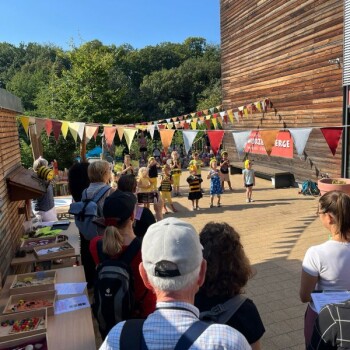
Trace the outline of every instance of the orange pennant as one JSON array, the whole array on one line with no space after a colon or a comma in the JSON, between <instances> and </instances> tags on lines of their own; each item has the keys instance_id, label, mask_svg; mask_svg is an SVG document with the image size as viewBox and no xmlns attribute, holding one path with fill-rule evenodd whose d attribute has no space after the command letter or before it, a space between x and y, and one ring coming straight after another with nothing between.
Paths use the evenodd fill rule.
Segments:
<instances>
[{"instance_id":1,"label":"orange pennant","mask_svg":"<svg viewBox=\"0 0 350 350\"><path fill-rule=\"evenodd\" d=\"M165 129L161 129L163 130L159 130L160 135L163 147L166 153L172 141L175 130Z\"/></svg>"},{"instance_id":2,"label":"orange pennant","mask_svg":"<svg viewBox=\"0 0 350 350\"><path fill-rule=\"evenodd\" d=\"M279 130L261 130L260 133L261 138L263 141L265 149L268 155L270 156L273 147L275 143L276 137L279 132Z\"/></svg>"}]
</instances>

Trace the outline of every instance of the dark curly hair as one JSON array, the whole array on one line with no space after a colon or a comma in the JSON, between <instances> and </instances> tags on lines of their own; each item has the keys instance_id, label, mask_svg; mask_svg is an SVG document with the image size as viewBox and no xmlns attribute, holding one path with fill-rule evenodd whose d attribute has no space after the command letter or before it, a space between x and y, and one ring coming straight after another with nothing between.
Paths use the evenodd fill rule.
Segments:
<instances>
[{"instance_id":1,"label":"dark curly hair","mask_svg":"<svg viewBox=\"0 0 350 350\"><path fill-rule=\"evenodd\" d=\"M208 222L200 232L200 241L203 247L203 256L207 263L207 267L206 278L201 290L207 297L218 296L233 296L242 293L244 287L248 281L254 274L250 264L249 260L245 254L243 247L240 241L240 237L233 227L225 223Z\"/></svg>"}]
</instances>

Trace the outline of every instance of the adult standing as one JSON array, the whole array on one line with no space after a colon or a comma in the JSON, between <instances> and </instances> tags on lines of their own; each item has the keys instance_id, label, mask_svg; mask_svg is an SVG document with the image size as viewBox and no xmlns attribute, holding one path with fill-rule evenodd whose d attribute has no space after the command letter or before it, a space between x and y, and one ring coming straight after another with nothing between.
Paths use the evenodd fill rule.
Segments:
<instances>
[{"instance_id":1,"label":"adult standing","mask_svg":"<svg viewBox=\"0 0 350 350\"><path fill-rule=\"evenodd\" d=\"M203 259L202 250L198 235L193 226L176 218L167 218L151 226L145 235L142 246L142 254L143 260L139 268L143 281L149 288L154 290L157 299L156 310L148 316L144 323L140 322L137 327L130 321L118 323L110 332L99 350L135 349L164 350L173 350L178 342L182 343L185 337L189 338L193 336L193 341L188 343L189 347L177 346L182 349L187 348L194 350L214 349L241 350L250 349L249 345L241 333L226 325L203 323L198 320L199 310L193 305L195 295L204 282L207 262Z\"/></svg>"},{"instance_id":2,"label":"adult standing","mask_svg":"<svg viewBox=\"0 0 350 350\"><path fill-rule=\"evenodd\" d=\"M306 253L302 264L302 268L300 290L300 297L301 301L308 304L305 316L304 332L306 345L310 342L312 331L317 314L311 298L311 294L313 290L333 290L335 289L350 290L350 240L350 196L340 191L331 191L326 193L320 198L317 213L323 225L330 233L329 238L325 243L315 246L310 247Z\"/></svg>"}]
</instances>

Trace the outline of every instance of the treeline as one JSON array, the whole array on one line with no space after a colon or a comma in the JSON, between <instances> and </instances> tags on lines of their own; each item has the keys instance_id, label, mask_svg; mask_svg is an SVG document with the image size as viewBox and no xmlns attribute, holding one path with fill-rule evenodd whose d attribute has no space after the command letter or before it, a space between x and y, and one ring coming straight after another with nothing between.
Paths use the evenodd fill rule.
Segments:
<instances>
[{"instance_id":1,"label":"treeline","mask_svg":"<svg viewBox=\"0 0 350 350\"><path fill-rule=\"evenodd\" d=\"M35 43L21 44L17 47L8 43L0 43L0 86L22 99L23 106L27 115L55 119L86 122L123 124L169 118L212 107L221 104L221 88L220 47L208 43L202 38L188 38L182 43L164 43L154 46L148 46L142 49L134 49L131 45L107 46L97 40L86 43L66 51L52 45L42 45ZM70 137L64 143L61 139L58 144L51 139L46 139L43 133L44 154L49 160L56 157L63 166L68 166L77 152L77 146ZM21 143L22 161L25 166L30 166L32 161L28 138L21 132Z\"/></svg>"}]
</instances>

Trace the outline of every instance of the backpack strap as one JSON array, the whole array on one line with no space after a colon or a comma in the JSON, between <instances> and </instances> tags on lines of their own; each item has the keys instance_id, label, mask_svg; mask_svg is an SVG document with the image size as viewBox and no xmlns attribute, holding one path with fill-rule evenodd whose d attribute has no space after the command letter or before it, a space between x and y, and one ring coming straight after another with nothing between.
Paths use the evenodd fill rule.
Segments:
<instances>
[{"instance_id":1,"label":"backpack strap","mask_svg":"<svg viewBox=\"0 0 350 350\"><path fill-rule=\"evenodd\" d=\"M211 310L200 313L200 319L203 320L212 321L216 323L225 324L228 322L240 307L247 299L247 297L239 294L228 300L224 303L214 306Z\"/></svg>"},{"instance_id":2,"label":"backpack strap","mask_svg":"<svg viewBox=\"0 0 350 350\"><path fill-rule=\"evenodd\" d=\"M103 244L102 239L101 239L96 242L96 247L97 253L99 260L100 263L105 260L109 258L108 257L103 251Z\"/></svg>"},{"instance_id":3,"label":"backpack strap","mask_svg":"<svg viewBox=\"0 0 350 350\"><path fill-rule=\"evenodd\" d=\"M198 337L212 324L204 322L200 321L197 321L191 325L187 330L186 332L182 334L175 347L174 350L188 350L198 338Z\"/></svg>"},{"instance_id":4,"label":"backpack strap","mask_svg":"<svg viewBox=\"0 0 350 350\"><path fill-rule=\"evenodd\" d=\"M130 319L125 322L122 329L120 336L119 345L120 350L141 349L147 350L147 348L141 347L142 338L144 343L142 328L143 330L143 325L145 321L144 319Z\"/></svg>"},{"instance_id":5,"label":"backpack strap","mask_svg":"<svg viewBox=\"0 0 350 350\"><path fill-rule=\"evenodd\" d=\"M132 319L125 322L121 332L119 346L120 350L126 350L133 349L148 350L143 334L143 325L145 321L144 319ZM188 350L199 337L211 324L200 321L197 321L188 328L186 332L182 335L175 346L174 350Z\"/></svg>"},{"instance_id":6,"label":"backpack strap","mask_svg":"<svg viewBox=\"0 0 350 350\"><path fill-rule=\"evenodd\" d=\"M127 264L130 265L131 262L141 248L141 240L137 237L134 238L134 239L122 254L118 260L122 260L123 261Z\"/></svg>"}]
</instances>

